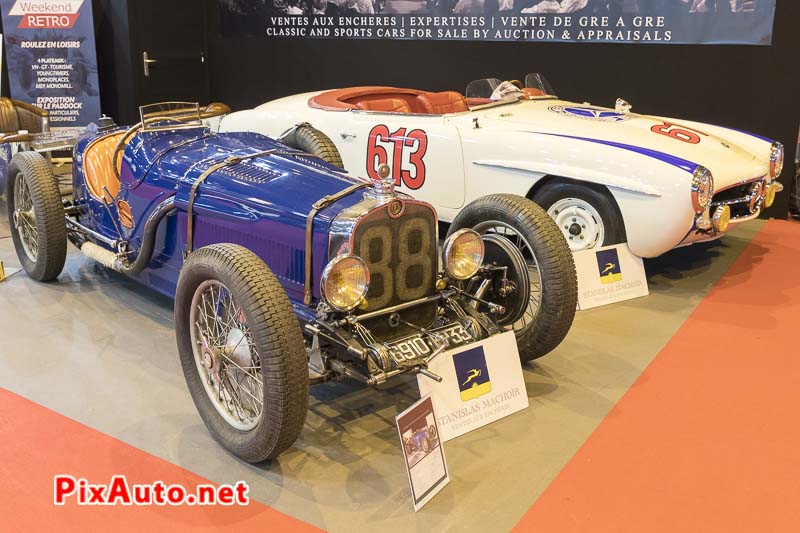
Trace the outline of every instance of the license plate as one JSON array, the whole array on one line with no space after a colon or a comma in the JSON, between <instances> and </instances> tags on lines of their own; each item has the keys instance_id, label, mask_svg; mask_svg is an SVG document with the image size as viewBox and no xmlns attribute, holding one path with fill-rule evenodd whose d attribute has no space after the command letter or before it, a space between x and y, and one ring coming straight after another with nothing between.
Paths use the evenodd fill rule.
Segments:
<instances>
[{"instance_id":1,"label":"license plate","mask_svg":"<svg viewBox=\"0 0 800 533\"><path fill-rule=\"evenodd\" d=\"M439 347L431 338L434 334L447 339L448 344L447 349L454 348L473 341L473 339L467 332L461 324L453 324L434 331L426 335L418 334L398 341L389 345L389 352L391 357L400 364L411 361L415 361L426 358L433 354Z\"/></svg>"}]
</instances>

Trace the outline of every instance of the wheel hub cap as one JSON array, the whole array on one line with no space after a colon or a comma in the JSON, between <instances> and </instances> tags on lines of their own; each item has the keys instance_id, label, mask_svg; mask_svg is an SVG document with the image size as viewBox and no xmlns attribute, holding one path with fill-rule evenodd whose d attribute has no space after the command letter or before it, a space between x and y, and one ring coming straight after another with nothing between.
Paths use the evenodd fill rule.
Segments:
<instances>
[{"instance_id":1,"label":"wheel hub cap","mask_svg":"<svg viewBox=\"0 0 800 533\"><path fill-rule=\"evenodd\" d=\"M238 365L243 368L248 368L252 366L253 358L247 342L246 336L243 331L237 328L232 328L227 335L225 350L227 355Z\"/></svg>"},{"instance_id":2,"label":"wheel hub cap","mask_svg":"<svg viewBox=\"0 0 800 533\"><path fill-rule=\"evenodd\" d=\"M554 203L547 212L555 220L568 242L570 249L574 252L593 248L602 245L604 240L604 225L602 219L596 209L590 204L582 199L572 198L565 198Z\"/></svg>"}]
</instances>

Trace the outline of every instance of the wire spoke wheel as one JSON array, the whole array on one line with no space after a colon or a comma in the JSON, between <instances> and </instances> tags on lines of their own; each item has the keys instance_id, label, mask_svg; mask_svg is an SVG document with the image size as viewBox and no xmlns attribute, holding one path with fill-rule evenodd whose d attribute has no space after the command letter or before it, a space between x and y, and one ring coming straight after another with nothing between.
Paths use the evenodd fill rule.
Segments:
<instances>
[{"instance_id":1,"label":"wire spoke wheel","mask_svg":"<svg viewBox=\"0 0 800 533\"><path fill-rule=\"evenodd\" d=\"M543 208L528 198L510 194L494 194L479 198L463 208L454 219L449 230L450 235L462 228L471 228L484 235L487 257L500 257L500 252L505 256L501 264L508 262L510 279L517 279L516 283L524 283L525 287L518 292L498 298L510 312L505 321L499 318L498 323L514 330L521 360L527 362L542 357L557 347L566 336L573 322L577 301L577 279L573 257L567 244L552 219ZM528 276L513 276L514 271ZM530 284L529 295L524 295ZM487 246L493 240L496 246Z\"/></svg>"},{"instance_id":2,"label":"wire spoke wheel","mask_svg":"<svg viewBox=\"0 0 800 533\"><path fill-rule=\"evenodd\" d=\"M38 239L39 237L36 222L36 216L32 199L27 180L24 176L20 174L16 178L14 186L14 201L13 220L14 228L17 232L24 251L30 261L35 263L38 256Z\"/></svg>"},{"instance_id":3,"label":"wire spoke wheel","mask_svg":"<svg viewBox=\"0 0 800 533\"><path fill-rule=\"evenodd\" d=\"M540 308L542 299L542 279L538 261L531 245L513 226L501 221L491 220L476 225L474 229L481 234L495 234L506 238L520 250L525 260L529 275L531 288L528 305L522 317L514 324L513 329L519 332L535 320Z\"/></svg>"},{"instance_id":4,"label":"wire spoke wheel","mask_svg":"<svg viewBox=\"0 0 800 533\"><path fill-rule=\"evenodd\" d=\"M261 372L261 359L245 314L228 288L218 280L206 280L198 286L193 296L190 313L192 344L196 367L211 403L227 423L238 430L247 431L254 429L262 417L264 409L264 385Z\"/></svg>"}]
</instances>

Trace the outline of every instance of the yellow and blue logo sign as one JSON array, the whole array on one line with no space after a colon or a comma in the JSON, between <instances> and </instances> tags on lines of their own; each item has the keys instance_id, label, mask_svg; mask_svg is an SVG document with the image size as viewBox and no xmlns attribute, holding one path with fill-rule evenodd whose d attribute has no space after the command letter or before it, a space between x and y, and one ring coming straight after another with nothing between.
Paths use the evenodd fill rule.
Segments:
<instances>
[{"instance_id":1,"label":"yellow and blue logo sign","mask_svg":"<svg viewBox=\"0 0 800 533\"><path fill-rule=\"evenodd\" d=\"M492 388L489 374L483 347L479 346L456 355L453 358L462 401L466 402L480 397L491 392Z\"/></svg>"},{"instance_id":2,"label":"yellow and blue logo sign","mask_svg":"<svg viewBox=\"0 0 800 533\"><path fill-rule=\"evenodd\" d=\"M600 279L602 284L608 284L620 281L623 279L622 272L619 260L617 249L610 249L596 252L599 273Z\"/></svg>"}]
</instances>

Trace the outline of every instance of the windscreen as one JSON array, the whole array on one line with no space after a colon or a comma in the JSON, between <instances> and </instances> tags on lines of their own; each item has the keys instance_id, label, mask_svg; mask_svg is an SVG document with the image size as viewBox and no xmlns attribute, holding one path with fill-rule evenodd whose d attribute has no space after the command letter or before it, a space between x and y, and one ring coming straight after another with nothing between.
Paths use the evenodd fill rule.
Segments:
<instances>
[{"instance_id":1,"label":"windscreen","mask_svg":"<svg viewBox=\"0 0 800 533\"><path fill-rule=\"evenodd\" d=\"M502 80L495 78L487 78L473 81L468 84L465 94L466 98L490 98L494 91L502 82Z\"/></svg>"},{"instance_id":2,"label":"windscreen","mask_svg":"<svg viewBox=\"0 0 800 533\"><path fill-rule=\"evenodd\" d=\"M529 90L525 92L530 96L556 96L556 95L546 78L542 75L538 73L528 73L525 78L525 88Z\"/></svg>"}]
</instances>

